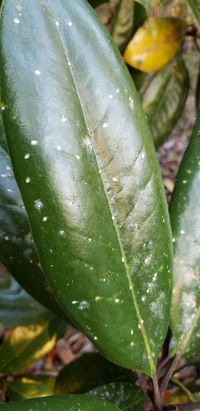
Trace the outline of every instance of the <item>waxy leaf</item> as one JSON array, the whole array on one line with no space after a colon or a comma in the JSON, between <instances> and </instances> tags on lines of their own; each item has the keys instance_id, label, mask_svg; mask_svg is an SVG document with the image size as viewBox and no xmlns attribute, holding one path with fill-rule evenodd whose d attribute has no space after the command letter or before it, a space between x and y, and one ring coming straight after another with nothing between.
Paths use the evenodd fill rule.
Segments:
<instances>
[{"instance_id":1,"label":"waxy leaf","mask_svg":"<svg viewBox=\"0 0 200 411\"><path fill-rule=\"evenodd\" d=\"M147 116L155 146L158 147L169 135L175 126L183 111L189 90L189 76L186 67L182 58L177 58L170 64L154 75L150 80L145 89L142 89L142 102L143 108Z\"/></svg>"},{"instance_id":2,"label":"waxy leaf","mask_svg":"<svg viewBox=\"0 0 200 411\"><path fill-rule=\"evenodd\" d=\"M164 18L150 18L145 22L143 26L139 28L128 45L125 51L124 56L125 62L135 68L145 72L150 72L159 70L170 61L179 50L182 44L186 30L186 26L184 21L178 18L172 17L168 17Z\"/></svg>"},{"instance_id":3,"label":"waxy leaf","mask_svg":"<svg viewBox=\"0 0 200 411\"><path fill-rule=\"evenodd\" d=\"M131 371L125 369L115 365L107 360L98 353L87 353L64 367L61 371L57 378L56 382L55 389L56 394L73 394L84 393L98 386L112 382L117 381L130 381L134 382L135 377Z\"/></svg>"},{"instance_id":4,"label":"waxy leaf","mask_svg":"<svg viewBox=\"0 0 200 411\"><path fill-rule=\"evenodd\" d=\"M35 247L30 230L28 219L17 185L13 172L11 162L8 154L6 150L6 141L1 113L0 116L0 259L9 271L26 290L37 300L55 311L59 313L60 311L51 296L51 292L42 272ZM29 159L25 158L26 162Z\"/></svg>"},{"instance_id":5,"label":"waxy leaf","mask_svg":"<svg viewBox=\"0 0 200 411\"><path fill-rule=\"evenodd\" d=\"M125 382L116 382L112 383L98 387L89 392L89 394L95 395L100 397L105 400L110 401L120 407L121 410L128 411L142 411L143 405L145 398L144 394L139 387L129 383Z\"/></svg>"},{"instance_id":6,"label":"waxy leaf","mask_svg":"<svg viewBox=\"0 0 200 411\"><path fill-rule=\"evenodd\" d=\"M25 376L17 378L13 380L8 379L4 382L6 387L6 392L9 397L14 401L25 399L29 399L37 397L43 397L50 396L54 394L54 388L55 378L51 377L44 377L29 375L25 375Z\"/></svg>"},{"instance_id":7,"label":"waxy leaf","mask_svg":"<svg viewBox=\"0 0 200 411\"><path fill-rule=\"evenodd\" d=\"M113 46L111 38L87 2L83 0L37 0L22 0L20 17L14 0L4 3L1 21L1 78L3 102L6 108L3 113L7 139L15 173L28 214L33 234L46 280L63 310L76 326L80 328L109 359L124 367L142 370L149 375L154 374L158 355L168 327L171 292L171 240L167 209L159 171L149 130L136 91L118 50Z\"/></svg>"},{"instance_id":8,"label":"waxy leaf","mask_svg":"<svg viewBox=\"0 0 200 411\"><path fill-rule=\"evenodd\" d=\"M38 398L22 401L17 401L13 403L0 404L0 411L31 411L29 410L38 411L119 411L119 408L113 404L91 396L71 395L73 396L57 396L42 398Z\"/></svg>"},{"instance_id":9,"label":"waxy leaf","mask_svg":"<svg viewBox=\"0 0 200 411\"><path fill-rule=\"evenodd\" d=\"M57 339L66 330L66 323L58 318L53 318L50 322L24 327L16 327L5 342L0 347L0 373L7 374L13 374L25 369L32 364L32 363L51 351L55 344Z\"/></svg>"},{"instance_id":10,"label":"waxy leaf","mask_svg":"<svg viewBox=\"0 0 200 411\"><path fill-rule=\"evenodd\" d=\"M48 319L52 315L45 307L41 305L30 296L9 274L5 276L0 277L0 329L7 327L13 327L38 323Z\"/></svg>"},{"instance_id":11,"label":"waxy leaf","mask_svg":"<svg viewBox=\"0 0 200 411\"><path fill-rule=\"evenodd\" d=\"M120 0L114 18L111 29L111 34L114 42L120 50L122 52L124 51L133 33L134 25L134 5L135 1L133 0Z\"/></svg>"},{"instance_id":12,"label":"waxy leaf","mask_svg":"<svg viewBox=\"0 0 200 411\"><path fill-rule=\"evenodd\" d=\"M171 208L171 221L174 240L174 290L172 304L172 326L173 334L176 340L178 354L186 355L199 353L200 345L200 248L200 192L199 188L200 174L200 116L198 116L191 140L183 158L179 171L172 199Z\"/></svg>"}]
</instances>

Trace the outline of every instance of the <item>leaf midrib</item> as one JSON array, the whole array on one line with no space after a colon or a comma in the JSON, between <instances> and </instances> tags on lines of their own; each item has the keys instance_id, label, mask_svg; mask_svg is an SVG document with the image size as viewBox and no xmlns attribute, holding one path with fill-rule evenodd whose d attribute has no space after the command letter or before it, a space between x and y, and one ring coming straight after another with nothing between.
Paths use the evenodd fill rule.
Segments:
<instances>
[{"instance_id":1,"label":"leaf midrib","mask_svg":"<svg viewBox=\"0 0 200 411\"><path fill-rule=\"evenodd\" d=\"M132 283L131 279L130 272L125 252L124 253L123 245L121 240L119 231L116 224L112 219L112 211L110 203L104 182L102 175L102 173L99 173L103 188L106 198L111 217L116 234L117 239L119 244L122 257L124 261L125 271L128 281L129 288L132 298L138 320L140 327L141 332L146 350L149 364L152 375L154 374L155 370L155 365L150 345L149 344L148 339L139 308L136 298L133 281ZM76 80L73 72L71 66L68 66L69 71L70 71L73 82L75 88L82 112L83 117L89 136L91 134L88 123L86 117L84 113L84 108L79 91L76 84ZM59 35L62 47L67 60L69 61L66 48L65 47L65 42L61 33L60 26L56 26L57 31ZM92 147L97 167L98 171L100 169L98 164L97 155L93 143ZM51 6L48 1L50 12L52 10ZM55 15L56 15L55 9L54 11ZM92 144L92 138L91 141Z\"/></svg>"}]
</instances>

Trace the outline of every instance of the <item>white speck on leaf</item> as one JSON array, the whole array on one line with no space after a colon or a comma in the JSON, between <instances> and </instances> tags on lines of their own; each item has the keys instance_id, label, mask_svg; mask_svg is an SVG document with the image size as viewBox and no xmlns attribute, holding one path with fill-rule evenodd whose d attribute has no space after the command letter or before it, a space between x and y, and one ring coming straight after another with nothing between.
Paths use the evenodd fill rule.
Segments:
<instances>
[{"instance_id":1,"label":"white speck on leaf","mask_svg":"<svg viewBox=\"0 0 200 411\"><path fill-rule=\"evenodd\" d=\"M28 153L24 155L24 159L26 160L30 158L30 154Z\"/></svg>"},{"instance_id":2,"label":"white speck on leaf","mask_svg":"<svg viewBox=\"0 0 200 411\"><path fill-rule=\"evenodd\" d=\"M31 145L34 145L32 146L37 145L38 145L38 141L36 140L31 140Z\"/></svg>"},{"instance_id":3,"label":"white speck on leaf","mask_svg":"<svg viewBox=\"0 0 200 411\"><path fill-rule=\"evenodd\" d=\"M64 236L65 234L64 230L59 230L59 233L58 231L59 236Z\"/></svg>"},{"instance_id":4,"label":"white speck on leaf","mask_svg":"<svg viewBox=\"0 0 200 411\"><path fill-rule=\"evenodd\" d=\"M80 156L79 155L75 155L76 159L80 160Z\"/></svg>"},{"instance_id":5,"label":"white speck on leaf","mask_svg":"<svg viewBox=\"0 0 200 411\"><path fill-rule=\"evenodd\" d=\"M118 182L118 179L115 177L113 177L112 180L114 182Z\"/></svg>"},{"instance_id":6,"label":"white speck on leaf","mask_svg":"<svg viewBox=\"0 0 200 411\"><path fill-rule=\"evenodd\" d=\"M85 310L89 308L89 303L85 300L84 300L80 302L78 308L81 312L82 311Z\"/></svg>"},{"instance_id":7,"label":"white speck on leaf","mask_svg":"<svg viewBox=\"0 0 200 411\"><path fill-rule=\"evenodd\" d=\"M108 123L103 123L103 128L107 128L108 127Z\"/></svg>"},{"instance_id":8,"label":"white speck on leaf","mask_svg":"<svg viewBox=\"0 0 200 411\"><path fill-rule=\"evenodd\" d=\"M31 181L31 178L30 177L26 177L25 181L28 185Z\"/></svg>"},{"instance_id":9,"label":"white speck on leaf","mask_svg":"<svg viewBox=\"0 0 200 411\"><path fill-rule=\"evenodd\" d=\"M33 72L38 76L41 74L41 71L37 69Z\"/></svg>"},{"instance_id":10,"label":"white speck on leaf","mask_svg":"<svg viewBox=\"0 0 200 411\"><path fill-rule=\"evenodd\" d=\"M55 24L57 25L55 26L57 26L61 25L60 24L57 20Z\"/></svg>"},{"instance_id":11,"label":"white speck on leaf","mask_svg":"<svg viewBox=\"0 0 200 411\"><path fill-rule=\"evenodd\" d=\"M132 111L134 107L134 102L132 97L130 95L129 100L129 105L131 109Z\"/></svg>"},{"instance_id":12,"label":"white speck on leaf","mask_svg":"<svg viewBox=\"0 0 200 411\"><path fill-rule=\"evenodd\" d=\"M69 24L67 25L71 27L73 24L70 20L67 24Z\"/></svg>"},{"instance_id":13,"label":"white speck on leaf","mask_svg":"<svg viewBox=\"0 0 200 411\"><path fill-rule=\"evenodd\" d=\"M48 220L48 216L44 216L42 220L43 222L47 222Z\"/></svg>"},{"instance_id":14,"label":"white speck on leaf","mask_svg":"<svg viewBox=\"0 0 200 411\"><path fill-rule=\"evenodd\" d=\"M15 24L20 24L20 20L18 18L14 18L13 20Z\"/></svg>"},{"instance_id":15,"label":"white speck on leaf","mask_svg":"<svg viewBox=\"0 0 200 411\"><path fill-rule=\"evenodd\" d=\"M34 205L35 203L35 208L39 210L43 208L44 205L40 199L36 199L38 200L35 200Z\"/></svg>"},{"instance_id":16,"label":"white speck on leaf","mask_svg":"<svg viewBox=\"0 0 200 411\"><path fill-rule=\"evenodd\" d=\"M62 121L64 124L67 120L67 116L66 118L64 114L62 114Z\"/></svg>"}]
</instances>

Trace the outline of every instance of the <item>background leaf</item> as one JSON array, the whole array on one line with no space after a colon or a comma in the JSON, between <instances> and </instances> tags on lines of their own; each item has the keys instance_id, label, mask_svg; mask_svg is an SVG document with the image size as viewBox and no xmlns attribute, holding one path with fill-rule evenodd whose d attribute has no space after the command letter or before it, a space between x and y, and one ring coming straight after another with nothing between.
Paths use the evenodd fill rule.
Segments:
<instances>
[{"instance_id":1,"label":"background leaf","mask_svg":"<svg viewBox=\"0 0 200 411\"><path fill-rule=\"evenodd\" d=\"M190 85L188 72L183 59L181 57L177 58L170 64L157 73L146 83L146 87L142 87L141 95L143 108L147 116L155 146L158 147L168 137L175 126L183 111L188 94Z\"/></svg>"},{"instance_id":2,"label":"background leaf","mask_svg":"<svg viewBox=\"0 0 200 411\"><path fill-rule=\"evenodd\" d=\"M60 313L59 308L55 304L47 283L44 279L38 257L30 230L27 216L13 172L9 156L6 150L6 140L1 113L0 116L0 205L0 259L9 271L26 290L37 300L50 308L55 312Z\"/></svg>"},{"instance_id":3,"label":"background leaf","mask_svg":"<svg viewBox=\"0 0 200 411\"><path fill-rule=\"evenodd\" d=\"M91 396L81 396L76 395L72 396L60 396L48 397L44 399L42 398L33 399L22 401L17 401L13 403L0 404L0 411L4 411L8 410L15 411L30 411L31 408L35 411L65 411L63 410L72 411L119 411L119 408L113 404L104 401L100 399L94 398Z\"/></svg>"},{"instance_id":4,"label":"background leaf","mask_svg":"<svg viewBox=\"0 0 200 411\"><path fill-rule=\"evenodd\" d=\"M111 34L114 42L120 50L122 52L123 52L129 41L133 33L134 25L134 5L135 1L133 0L120 0L116 11L114 17L111 29Z\"/></svg>"},{"instance_id":5,"label":"background leaf","mask_svg":"<svg viewBox=\"0 0 200 411\"><path fill-rule=\"evenodd\" d=\"M200 325L200 244L199 240L200 236L200 192L199 188L200 172L200 116L198 116L191 140L183 158L179 171L172 199L171 208L171 222L174 239L174 290L172 304L172 329L177 345L177 352L182 355L186 355L199 353L200 345L199 333Z\"/></svg>"},{"instance_id":6,"label":"background leaf","mask_svg":"<svg viewBox=\"0 0 200 411\"><path fill-rule=\"evenodd\" d=\"M152 17L145 21L144 25L138 29L129 43L125 51L124 56L126 63L139 70L146 72L158 71L164 66L169 63L179 50L182 44L185 35L186 25L184 21L178 18L173 17L159 18L154 18Z\"/></svg>"},{"instance_id":7,"label":"background leaf","mask_svg":"<svg viewBox=\"0 0 200 411\"><path fill-rule=\"evenodd\" d=\"M45 276L57 301L76 326L80 328L109 359L124 367L141 370L148 374L154 374L158 354L168 327L171 292L171 240L167 208L158 166L148 126L132 81L118 51L114 48L110 36L84 0L33 1L22 0L20 4L23 9L22 18L17 14L15 0L4 4L1 21L1 43L2 63L1 68L2 98L6 108L3 113L7 139L15 173L24 201ZM15 49L11 44L15 37ZM28 161L23 158L30 153ZM29 41L29 49L24 45Z\"/></svg>"},{"instance_id":8,"label":"background leaf","mask_svg":"<svg viewBox=\"0 0 200 411\"><path fill-rule=\"evenodd\" d=\"M199 29L200 27L200 1L198 0L188 0L188 4L191 10L195 21Z\"/></svg>"},{"instance_id":9,"label":"background leaf","mask_svg":"<svg viewBox=\"0 0 200 411\"><path fill-rule=\"evenodd\" d=\"M135 378L132 372L130 371L115 365L107 360L98 353L87 353L64 367L61 371L57 378L55 388L55 394L69 394L84 393L98 386L109 383L115 381L130 381L134 382Z\"/></svg>"},{"instance_id":10,"label":"background leaf","mask_svg":"<svg viewBox=\"0 0 200 411\"><path fill-rule=\"evenodd\" d=\"M96 8L98 6L104 3L106 3L109 1L107 0L88 0L88 1L92 7Z\"/></svg>"},{"instance_id":11,"label":"background leaf","mask_svg":"<svg viewBox=\"0 0 200 411\"><path fill-rule=\"evenodd\" d=\"M51 351L54 346L56 341L65 330L67 326L66 323L58 318L53 318L50 322L24 327L16 327L8 338L0 347L0 373L7 374L14 374L25 369L31 365L32 363Z\"/></svg>"},{"instance_id":12,"label":"background leaf","mask_svg":"<svg viewBox=\"0 0 200 411\"><path fill-rule=\"evenodd\" d=\"M6 379L5 383L6 389L7 387L6 393L12 401L16 401L24 399L29 399L37 397L41 397L52 396L54 393L54 388L55 378L51 377L45 377L30 375L25 375L25 376L11 380Z\"/></svg>"},{"instance_id":13,"label":"background leaf","mask_svg":"<svg viewBox=\"0 0 200 411\"><path fill-rule=\"evenodd\" d=\"M145 398L144 394L139 387L134 386L133 384L122 382L118 382L116 383L112 383L102 386L96 388L89 392L89 393L100 397L105 400L110 401L120 407L121 410L128 411L142 411L142 408Z\"/></svg>"},{"instance_id":14,"label":"background leaf","mask_svg":"<svg viewBox=\"0 0 200 411\"><path fill-rule=\"evenodd\" d=\"M137 3L140 3L143 7L144 5L144 8L148 10L149 9L151 4L151 0L136 0Z\"/></svg>"},{"instance_id":15,"label":"background leaf","mask_svg":"<svg viewBox=\"0 0 200 411\"><path fill-rule=\"evenodd\" d=\"M6 327L10 327L23 326L37 323L42 322L46 320L52 316L51 312L37 302L27 293L21 287L9 274L0 277L0 329Z\"/></svg>"}]
</instances>

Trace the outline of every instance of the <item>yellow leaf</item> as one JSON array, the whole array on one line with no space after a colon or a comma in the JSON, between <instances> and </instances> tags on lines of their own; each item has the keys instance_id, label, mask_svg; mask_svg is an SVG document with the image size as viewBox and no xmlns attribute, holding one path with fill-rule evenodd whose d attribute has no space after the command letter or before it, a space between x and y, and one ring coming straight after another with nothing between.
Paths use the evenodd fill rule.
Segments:
<instances>
[{"instance_id":1,"label":"yellow leaf","mask_svg":"<svg viewBox=\"0 0 200 411\"><path fill-rule=\"evenodd\" d=\"M171 60L181 47L184 37L186 29L186 25L183 20L175 17L169 17L165 18L150 18L145 22L143 26L139 28L128 45L125 51L124 56L125 62L135 68L145 72L150 72L159 70Z\"/></svg>"}]
</instances>

